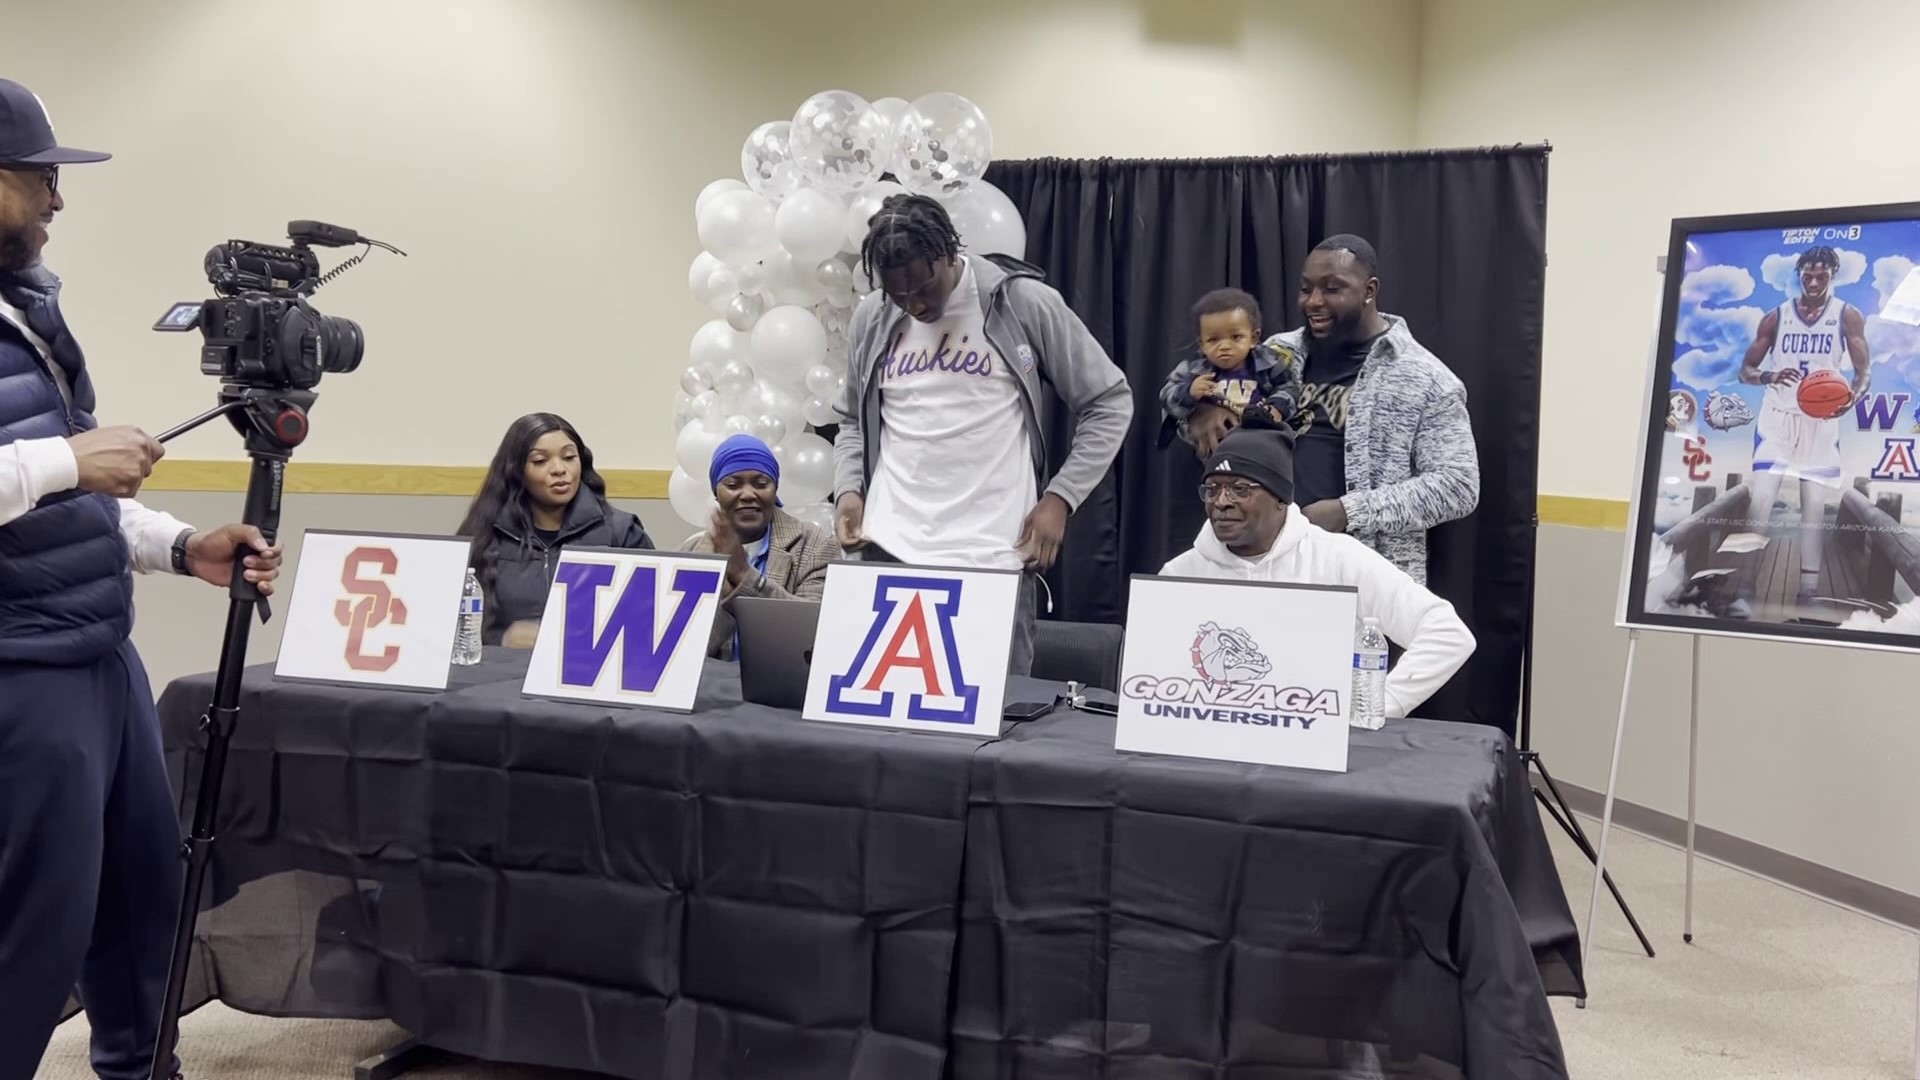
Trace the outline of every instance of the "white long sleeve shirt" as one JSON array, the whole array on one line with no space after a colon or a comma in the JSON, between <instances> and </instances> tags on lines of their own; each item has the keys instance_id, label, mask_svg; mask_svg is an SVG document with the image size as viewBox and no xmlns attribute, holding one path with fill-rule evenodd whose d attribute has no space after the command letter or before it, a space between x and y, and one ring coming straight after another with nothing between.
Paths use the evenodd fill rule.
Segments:
<instances>
[{"instance_id":1,"label":"white long sleeve shirt","mask_svg":"<svg viewBox=\"0 0 1920 1080\"><path fill-rule=\"evenodd\" d=\"M1466 662L1476 647L1475 639L1449 603L1441 599L1359 540L1347 535L1327 532L1312 524L1298 507L1290 507L1278 538L1264 555L1250 559L1231 553L1214 535L1210 524L1202 526L1193 548L1169 561L1161 571L1162 576L1350 586L1358 589L1358 618L1377 618L1386 637L1406 650L1386 679L1386 717L1403 719L1442 686Z\"/></svg>"},{"instance_id":2,"label":"white long sleeve shirt","mask_svg":"<svg viewBox=\"0 0 1920 1080\"><path fill-rule=\"evenodd\" d=\"M43 497L78 486L78 465L71 448L65 438L20 440L0 447L0 527L28 512ZM146 507L133 499L119 499L121 531L129 550L133 567L138 573L171 572L171 549L175 540L188 526L169 514ZM14 325L36 349L64 397L71 401L71 391L51 357L46 343L31 331L19 310L0 299L0 318Z\"/></svg>"}]
</instances>

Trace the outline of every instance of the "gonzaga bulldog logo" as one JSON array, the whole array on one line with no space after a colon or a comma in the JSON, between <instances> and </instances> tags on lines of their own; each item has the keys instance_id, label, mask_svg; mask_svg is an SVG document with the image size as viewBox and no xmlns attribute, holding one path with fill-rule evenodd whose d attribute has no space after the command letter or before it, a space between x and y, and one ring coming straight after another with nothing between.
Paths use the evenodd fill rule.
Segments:
<instances>
[{"instance_id":1,"label":"gonzaga bulldog logo","mask_svg":"<svg viewBox=\"0 0 1920 1080\"><path fill-rule=\"evenodd\" d=\"M1179 675L1163 678L1146 674L1132 675L1123 681L1122 695L1140 701L1145 716L1309 730L1320 719L1341 716L1341 688L1282 687L1265 681L1273 665L1248 631L1205 622L1198 628L1189 650L1188 668L1197 678Z\"/></svg>"},{"instance_id":2,"label":"gonzaga bulldog logo","mask_svg":"<svg viewBox=\"0 0 1920 1080\"><path fill-rule=\"evenodd\" d=\"M1745 401L1737 395L1717 390L1710 392L1705 411L1707 425L1715 430L1726 431L1753 422L1754 414Z\"/></svg>"},{"instance_id":3,"label":"gonzaga bulldog logo","mask_svg":"<svg viewBox=\"0 0 1920 1080\"><path fill-rule=\"evenodd\" d=\"M1244 629L1223 629L1208 621L1199 628L1192 646L1192 663L1194 671L1210 683L1232 683L1253 682L1268 674L1272 665Z\"/></svg>"}]
</instances>

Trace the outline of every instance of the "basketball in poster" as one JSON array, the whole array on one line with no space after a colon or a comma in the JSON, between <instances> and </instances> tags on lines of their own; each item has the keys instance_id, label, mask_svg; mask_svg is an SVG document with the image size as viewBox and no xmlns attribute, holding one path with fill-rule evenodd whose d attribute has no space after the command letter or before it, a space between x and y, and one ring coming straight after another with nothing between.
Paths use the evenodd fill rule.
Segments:
<instances>
[{"instance_id":1,"label":"basketball in poster","mask_svg":"<svg viewBox=\"0 0 1920 1080\"><path fill-rule=\"evenodd\" d=\"M1920 649L1920 643L1920 346L1920 205L1677 221L1667 262L1666 286L1622 609L1627 624Z\"/></svg>"}]
</instances>

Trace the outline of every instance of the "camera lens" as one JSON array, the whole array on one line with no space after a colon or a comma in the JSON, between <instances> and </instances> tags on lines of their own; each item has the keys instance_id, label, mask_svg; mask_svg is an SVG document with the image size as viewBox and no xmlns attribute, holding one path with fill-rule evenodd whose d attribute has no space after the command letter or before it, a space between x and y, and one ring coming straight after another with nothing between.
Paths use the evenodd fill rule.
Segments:
<instances>
[{"instance_id":1,"label":"camera lens","mask_svg":"<svg viewBox=\"0 0 1920 1080\"><path fill-rule=\"evenodd\" d=\"M364 335L358 324L351 319L331 316L321 316L316 331L320 339L323 371L331 373L346 373L354 371L362 360L364 349Z\"/></svg>"}]
</instances>

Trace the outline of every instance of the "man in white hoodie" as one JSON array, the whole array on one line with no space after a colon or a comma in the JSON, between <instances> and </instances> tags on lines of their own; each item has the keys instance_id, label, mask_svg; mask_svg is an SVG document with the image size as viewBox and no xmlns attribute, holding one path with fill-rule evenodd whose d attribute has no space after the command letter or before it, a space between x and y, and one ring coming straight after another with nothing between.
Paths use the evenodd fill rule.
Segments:
<instances>
[{"instance_id":1,"label":"man in white hoodie","mask_svg":"<svg viewBox=\"0 0 1920 1080\"><path fill-rule=\"evenodd\" d=\"M1376 617L1389 640L1405 651L1386 679L1388 719L1404 718L1437 690L1464 664L1476 646L1472 635L1452 607L1355 537L1321 530L1290 505L1293 489L1293 431L1250 409L1242 426L1224 437L1207 461L1200 491L1209 519L1198 535L1194 548L1172 559L1161 571L1161 576L1347 586L1358 588L1358 617Z\"/></svg>"}]
</instances>

